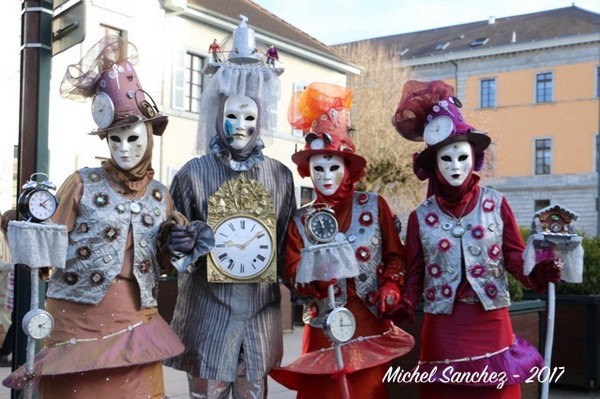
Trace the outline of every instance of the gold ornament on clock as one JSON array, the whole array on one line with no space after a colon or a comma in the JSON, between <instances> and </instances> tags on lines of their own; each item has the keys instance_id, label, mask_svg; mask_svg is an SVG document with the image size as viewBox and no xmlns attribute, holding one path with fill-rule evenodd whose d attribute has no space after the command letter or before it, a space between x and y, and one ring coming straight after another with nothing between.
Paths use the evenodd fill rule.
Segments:
<instances>
[{"instance_id":1,"label":"gold ornament on clock","mask_svg":"<svg viewBox=\"0 0 600 399\"><path fill-rule=\"evenodd\" d=\"M277 282L276 256L277 252L276 237L276 218L273 202L268 192L260 182L242 176L238 179L226 181L209 199L207 224L213 229L215 240L215 246L208 256L207 269L207 278L208 282L225 283L246 283Z\"/></svg>"}]
</instances>

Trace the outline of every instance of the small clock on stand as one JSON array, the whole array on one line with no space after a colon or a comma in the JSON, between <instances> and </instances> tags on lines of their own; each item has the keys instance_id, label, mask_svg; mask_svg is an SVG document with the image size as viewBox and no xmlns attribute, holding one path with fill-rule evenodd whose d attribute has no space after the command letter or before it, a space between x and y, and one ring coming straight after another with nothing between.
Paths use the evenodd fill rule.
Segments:
<instances>
[{"instance_id":1,"label":"small clock on stand","mask_svg":"<svg viewBox=\"0 0 600 399\"><path fill-rule=\"evenodd\" d=\"M49 177L43 173L36 173L30 176L30 180L23 185L21 194L18 199L18 210L24 221L28 221L38 223L48 220L53 216L57 209L58 205L58 200L49 190L56 190L56 186L47 179L43 182L39 182L33 179L35 175L43 175Z\"/></svg>"},{"instance_id":2,"label":"small clock on stand","mask_svg":"<svg viewBox=\"0 0 600 399\"><path fill-rule=\"evenodd\" d=\"M33 376L36 341L48 337L54 328L54 319L50 313L39 307L39 267L50 267L52 263L40 264L26 247L36 245L41 248L50 248L48 242L53 243L51 247L59 253L61 247L55 239L57 235L64 238L64 245L66 249L66 227L47 223L57 210L58 200L50 190L56 190L56 186L48 180L48 176L44 173L34 173L24 185L18 199L18 211L24 221L9 223L9 234L12 238L9 242L15 263L23 264L29 266L31 279L31 290L30 309L22 319L22 328L27 337L26 369ZM28 383L26 387L26 397L34 389L33 385ZM45 176L45 180L41 182L35 180L36 175Z\"/></svg>"}]
</instances>

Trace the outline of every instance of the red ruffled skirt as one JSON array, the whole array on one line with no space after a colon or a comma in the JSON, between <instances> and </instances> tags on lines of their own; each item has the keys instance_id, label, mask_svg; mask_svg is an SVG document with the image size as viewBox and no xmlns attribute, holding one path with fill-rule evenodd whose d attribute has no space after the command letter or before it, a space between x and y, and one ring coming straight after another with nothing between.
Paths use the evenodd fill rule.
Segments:
<instances>
[{"instance_id":1,"label":"red ruffled skirt","mask_svg":"<svg viewBox=\"0 0 600 399\"><path fill-rule=\"evenodd\" d=\"M347 306L353 313L357 322L356 338L349 342L341 345L341 350L344 367L342 371L338 370L334 347L321 329L306 326L305 329L302 355L289 365L273 369L270 374L273 379L290 389L298 391L297 399L327 398L336 399L340 397L338 382L341 373L346 375L352 399L387 399L386 386L382 381L390 361L407 353L414 347L415 342L412 336L385 319L377 319L362 303L358 297L350 297Z\"/></svg>"}]
</instances>

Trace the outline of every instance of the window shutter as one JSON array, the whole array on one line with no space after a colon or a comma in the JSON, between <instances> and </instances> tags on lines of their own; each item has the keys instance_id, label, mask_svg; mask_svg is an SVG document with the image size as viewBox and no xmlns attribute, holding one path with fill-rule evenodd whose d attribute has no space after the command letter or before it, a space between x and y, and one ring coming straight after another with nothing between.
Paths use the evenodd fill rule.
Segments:
<instances>
[{"instance_id":1,"label":"window shutter","mask_svg":"<svg viewBox=\"0 0 600 399\"><path fill-rule=\"evenodd\" d=\"M185 81L185 59L186 51L181 48L175 50L173 58L172 93L172 101L171 105L173 109L181 110L185 110L185 92L186 88Z\"/></svg>"}]
</instances>

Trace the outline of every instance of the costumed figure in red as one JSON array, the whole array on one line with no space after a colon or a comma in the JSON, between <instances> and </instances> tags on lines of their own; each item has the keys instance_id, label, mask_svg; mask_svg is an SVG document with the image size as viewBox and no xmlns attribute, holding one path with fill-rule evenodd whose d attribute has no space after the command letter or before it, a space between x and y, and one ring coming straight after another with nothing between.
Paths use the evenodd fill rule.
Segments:
<instances>
[{"instance_id":1,"label":"costumed figure in red","mask_svg":"<svg viewBox=\"0 0 600 399\"><path fill-rule=\"evenodd\" d=\"M177 217L167 188L155 179L151 164L154 135L162 135L168 123L167 117L159 112L150 96L144 91L133 67L138 58L136 46L117 35L107 35L93 46L78 63L69 66L61 85L61 93L64 97L77 100L93 98L92 113L98 128L90 133L106 140L111 156L98 167L84 167L71 174L61 186L57 194L59 204L52 222L67 226L68 244L66 248L66 266L54 268L48 284L46 310L55 318L54 330L41 343L42 350L36 355L33 376L22 366L3 381L4 385L20 390L31 378L40 383L41 398L164 398L163 361L182 352L185 346L159 314L157 306L158 284L161 267L157 242L165 224L171 226L170 219L189 226L179 237L167 237L164 244L183 251L182 241L197 258L208 252L214 242L211 228L199 221L188 223L181 215Z\"/></svg>"},{"instance_id":2,"label":"costumed figure in red","mask_svg":"<svg viewBox=\"0 0 600 399\"><path fill-rule=\"evenodd\" d=\"M289 365L272 371L271 376L282 384L298 392L298 398L341 398L337 381L342 375L347 380L351 397L364 399L387 398L386 387L382 380L391 360L408 352L414 345L414 338L394 325L385 315L399 304L403 280L405 256L404 249L394 225L392 212L384 198L375 193L355 191L354 184L366 175L366 160L357 154L349 133L352 90L327 83L311 83L304 92L297 93L290 104L288 119L293 127L304 131L307 144L303 151L296 152L292 157L302 177L311 176L317 196L314 201L297 210L288 230L284 278L286 283L297 296L297 302L304 304L304 318L306 323L301 357ZM327 317L332 311L332 305L328 297L328 287L334 283L335 306L344 306L354 315L356 332L350 331L347 341L340 344L343 361L343 370L337 366L331 337L337 333L336 326L327 325ZM335 221L316 214L326 212L334 216ZM339 323L340 329L344 329L351 319Z\"/></svg>"},{"instance_id":3,"label":"costumed figure in red","mask_svg":"<svg viewBox=\"0 0 600 399\"><path fill-rule=\"evenodd\" d=\"M421 352L417 372L430 374L429 383L422 383L421 398L521 398L520 386L532 373L532 367L543 365L542 356L526 340L514 335L508 309L510 302L507 278L508 272L529 289L544 291L550 281L560 281L560 272L551 260L537 264L529 277L523 273L523 255L524 247L514 215L505 197L493 189L479 185L480 177L473 172L481 170L485 150L491 142L488 135L475 129L463 120L459 109L461 105L451 86L441 81L426 82L408 81L404 86L401 100L391 122L403 137L413 141L425 140L427 147L414 157L414 170L418 177L429 180L429 197L411 213L408 220L406 241L407 267L404 294L395 316L400 319L412 317L417 302L423 297L425 314L421 337Z\"/></svg>"},{"instance_id":4,"label":"costumed figure in red","mask_svg":"<svg viewBox=\"0 0 600 399\"><path fill-rule=\"evenodd\" d=\"M213 41L209 46L209 51L212 55L212 61L215 62L221 62L219 55L221 48L218 42L217 43L217 39L213 39Z\"/></svg>"}]
</instances>

